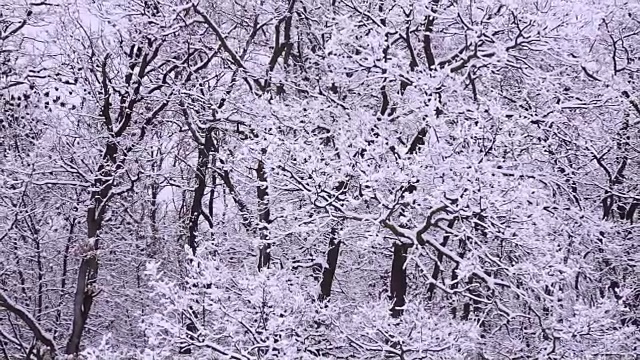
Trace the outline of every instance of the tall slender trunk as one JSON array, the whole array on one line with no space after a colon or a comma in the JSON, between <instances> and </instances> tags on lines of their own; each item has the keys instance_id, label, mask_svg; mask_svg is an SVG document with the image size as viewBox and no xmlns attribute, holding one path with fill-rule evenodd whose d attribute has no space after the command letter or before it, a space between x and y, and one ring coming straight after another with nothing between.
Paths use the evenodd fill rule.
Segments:
<instances>
[{"instance_id":1,"label":"tall slender trunk","mask_svg":"<svg viewBox=\"0 0 640 360\"><path fill-rule=\"evenodd\" d=\"M458 288L459 283L457 282L459 278L458 271L459 267L459 263L456 263L451 273L451 283L452 281L451 289L454 290ZM459 239L459 244L458 255L462 260L466 255L467 249L466 238L463 237ZM463 311L462 318L468 317L468 313L471 306L466 302L463 306ZM457 306L453 305L451 309L451 313L453 318L455 319L457 315Z\"/></svg>"},{"instance_id":2,"label":"tall slender trunk","mask_svg":"<svg viewBox=\"0 0 640 360\"><path fill-rule=\"evenodd\" d=\"M87 212L87 240L79 269L74 300L74 314L71 335L66 346L66 354L77 354L80 350L80 344L83 332L96 294L95 283L97 279L99 266L97 252L99 248L99 233L101 229L113 185L113 177L115 172L122 165L117 163L118 146L114 140L110 140L106 146L102 158L102 162L99 166L93 186L95 190L91 192L90 198L91 204Z\"/></svg>"},{"instance_id":3,"label":"tall slender trunk","mask_svg":"<svg viewBox=\"0 0 640 360\"><path fill-rule=\"evenodd\" d=\"M204 143L198 149L198 159L196 171L196 186L188 220L189 221L188 232L188 245L195 256L198 246L197 241L198 229L200 216L202 215L202 202L206 188L206 180L207 170L209 166L211 152L214 146L212 135L210 130L205 134Z\"/></svg>"},{"instance_id":4,"label":"tall slender trunk","mask_svg":"<svg viewBox=\"0 0 640 360\"><path fill-rule=\"evenodd\" d=\"M407 285L406 276L406 268L405 266L407 257L407 253L410 246L409 244L394 243L393 248L393 254L390 287L390 293L392 300L391 316L395 318L402 316L406 302L405 298Z\"/></svg>"},{"instance_id":5,"label":"tall slender trunk","mask_svg":"<svg viewBox=\"0 0 640 360\"><path fill-rule=\"evenodd\" d=\"M602 201L603 219L614 219L614 206L618 212L621 219L627 218L627 207L623 205L615 194L616 188L624 184L626 179L625 171L628 164L628 156L630 135L629 134L629 116L625 114L621 128L618 132L616 144L616 155L617 169L613 172L607 169L605 165L599 159L598 162L606 171L609 178L609 187L605 191Z\"/></svg>"},{"instance_id":6,"label":"tall slender trunk","mask_svg":"<svg viewBox=\"0 0 640 360\"><path fill-rule=\"evenodd\" d=\"M204 138L204 142L198 146L198 158L196 170L196 184L188 219L188 234L187 243L195 257L198 247L197 236L198 238L200 216L206 214L203 214L202 202L204 197L207 183L206 182L207 172L210 162L210 157L214 148L214 144L212 134L212 129L207 129ZM189 334L197 332L197 327L193 319L198 319L197 311L194 307L190 305L188 310L190 313L189 319L186 325L186 329ZM191 346L186 345L179 348L179 354L192 354Z\"/></svg>"},{"instance_id":7,"label":"tall slender trunk","mask_svg":"<svg viewBox=\"0 0 640 360\"><path fill-rule=\"evenodd\" d=\"M74 233L75 230L76 220L74 217L69 220L69 231L66 243L65 244L62 262L62 272L60 280L60 284L58 306L55 316L55 323L60 323L62 314L62 306L65 295L65 291L67 284L68 260L70 248ZM56 328L53 333L55 338L56 333L58 329Z\"/></svg>"},{"instance_id":8,"label":"tall slender trunk","mask_svg":"<svg viewBox=\"0 0 640 360\"><path fill-rule=\"evenodd\" d=\"M326 255L326 266L323 270L322 275L322 279L320 283L320 293L318 299L321 301L325 301L330 297L336 269L337 269L337 265L340 247L342 242L336 239L337 235L337 229L335 225L331 230L329 241L329 248Z\"/></svg>"},{"instance_id":9,"label":"tall slender trunk","mask_svg":"<svg viewBox=\"0 0 640 360\"><path fill-rule=\"evenodd\" d=\"M100 233L109 202L114 195L113 190L116 175L123 169L128 153L132 146L119 148L118 141L130 128L135 121L136 105L142 102L145 96L141 91L150 64L156 59L163 44L163 40L159 41L148 39L144 45L132 44L128 55L128 68L124 76L124 86L127 90L119 94L116 113L111 99L114 95L112 79L109 73L109 61L112 55L109 51L105 54L100 65L99 73L102 101L100 115L108 139L94 178L89 199L90 203L87 213L87 236L79 269L74 300L72 330L66 346L66 354L75 354L79 352L82 335L96 294L95 283L97 279L99 265L97 252L100 244ZM144 139L147 129L170 103L166 98L145 118L135 141L139 142Z\"/></svg>"},{"instance_id":10,"label":"tall slender trunk","mask_svg":"<svg viewBox=\"0 0 640 360\"><path fill-rule=\"evenodd\" d=\"M150 201L149 206L150 208L149 217L151 232L151 240L146 249L147 256L151 258L155 258L158 256L160 247L159 242L160 241L158 219L158 198L160 191L160 184L157 179L154 178L150 186ZM151 169L154 175L158 174L162 167L162 153L159 148L153 155L154 160L151 165Z\"/></svg>"},{"instance_id":11,"label":"tall slender trunk","mask_svg":"<svg viewBox=\"0 0 640 360\"><path fill-rule=\"evenodd\" d=\"M271 248L269 232L270 216L268 193L267 176L262 159L258 161L256 172L259 183L257 187L258 207L258 229L260 236L261 243L259 249L258 270L269 267L271 260ZM266 154L266 149L262 149L262 155Z\"/></svg>"},{"instance_id":12,"label":"tall slender trunk","mask_svg":"<svg viewBox=\"0 0 640 360\"><path fill-rule=\"evenodd\" d=\"M35 223L32 215L29 215L29 221L27 225L30 231L32 238L34 242L34 247L36 251L37 279L38 279L36 307L36 320L39 321L43 310L44 282L44 274L42 256L42 250L41 248L39 227Z\"/></svg>"},{"instance_id":13,"label":"tall slender trunk","mask_svg":"<svg viewBox=\"0 0 640 360\"><path fill-rule=\"evenodd\" d=\"M427 291L427 297L429 301L431 301L435 292L436 285L435 283L438 279L441 272L441 265L444 260L444 253L438 251L437 256L437 261L434 265L433 271L431 276L434 282L429 284ZM443 237L443 240L440 245L444 248L446 247L451 237L450 233L446 233ZM447 229L452 229L455 223L455 219L450 219L447 225Z\"/></svg>"}]
</instances>

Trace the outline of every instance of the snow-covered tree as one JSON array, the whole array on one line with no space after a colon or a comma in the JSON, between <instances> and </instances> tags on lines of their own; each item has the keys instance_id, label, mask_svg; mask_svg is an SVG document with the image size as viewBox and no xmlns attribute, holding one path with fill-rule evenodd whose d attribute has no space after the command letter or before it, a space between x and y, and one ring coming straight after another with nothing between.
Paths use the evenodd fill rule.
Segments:
<instances>
[{"instance_id":1,"label":"snow-covered tree","mask_svg":"<svg viewBox=\"0 0 640 360\"><path fill-rule=\"evenodd\" d=\"M461 358L576 358L603 355L637 355L640 298L638 270L638 195L640 6L634 1L431 0L427 1L290 0L190 2L178 1L59 1L1 6L0 153L0 349L7 359L70 355L94 358L178 358L291 359L351 358L444 359Z\"/></svg>"}]
</instances>

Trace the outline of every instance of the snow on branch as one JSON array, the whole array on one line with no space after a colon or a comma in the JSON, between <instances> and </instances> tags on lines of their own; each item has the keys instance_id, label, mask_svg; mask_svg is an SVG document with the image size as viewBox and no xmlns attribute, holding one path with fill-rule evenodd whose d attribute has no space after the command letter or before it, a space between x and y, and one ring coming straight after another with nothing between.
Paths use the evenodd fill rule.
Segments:
<instances>
[{"instance_id":1,"label":"snow on branch","mask_svg":"<svg viewBox=\"0 0 640 360\"><path fill-rule=\"evenodd\" d=\"M56 346L52 336L43 330L34 317L25 309L11 300L4 292L3 290L0 290L0 307L3 307L21 319L33 333L37 340L42 343L50 349L52 354L56 354Z\"/></svg>"}]
</instances>

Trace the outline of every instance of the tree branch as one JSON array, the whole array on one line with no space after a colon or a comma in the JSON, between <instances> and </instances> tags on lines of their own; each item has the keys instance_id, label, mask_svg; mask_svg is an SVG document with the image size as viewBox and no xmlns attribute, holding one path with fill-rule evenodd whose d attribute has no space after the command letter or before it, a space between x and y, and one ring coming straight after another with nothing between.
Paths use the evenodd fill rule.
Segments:
<instances>
[{"instance_id":1,"label":"tree branch","mask_svg":"<svg viewBox=\"0 0 640 360\"><path fill-rule=\"evenodd\" d=\"M33 333L37 340L46 346L51 350L52 355L55 355L56 351L56 346L52 336L44 331L35 319L26 309L15 303L0 289L0 307L3 307L21 319Z\"/></svg>"}]
</instances>

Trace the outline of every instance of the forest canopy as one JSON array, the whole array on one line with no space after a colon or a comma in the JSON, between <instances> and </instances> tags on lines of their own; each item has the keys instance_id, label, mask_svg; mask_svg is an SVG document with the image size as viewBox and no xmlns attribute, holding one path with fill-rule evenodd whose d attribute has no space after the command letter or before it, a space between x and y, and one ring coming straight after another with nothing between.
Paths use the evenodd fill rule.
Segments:
<instances>
[{"instance_id":1,"label":"forest canopy","mask_svg":"<svg viewBox=\"0 0 640 360\"><path fill-rule=\"evenodd\" d=\"M640 3L636 0L259 0L102 0L0 0L0 359L400 359L557 359L636 358L640 353Z\"/></svg>"}]
</instances>

